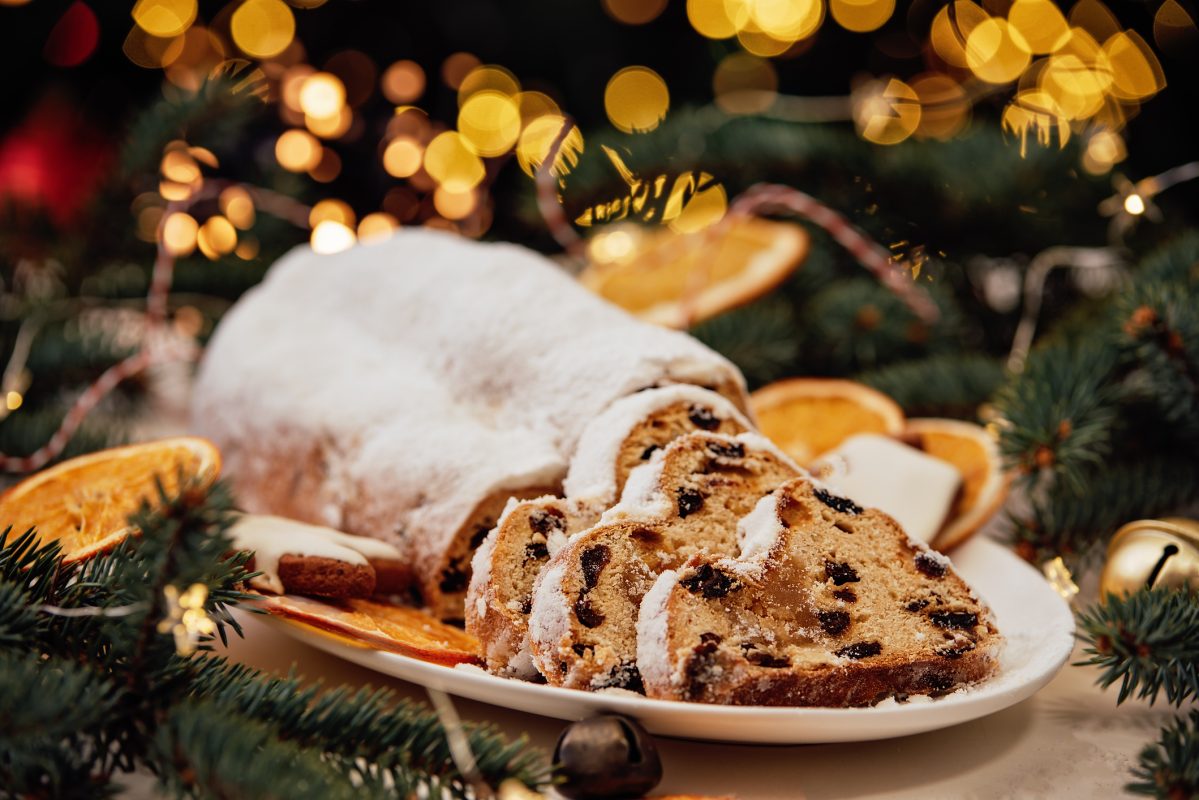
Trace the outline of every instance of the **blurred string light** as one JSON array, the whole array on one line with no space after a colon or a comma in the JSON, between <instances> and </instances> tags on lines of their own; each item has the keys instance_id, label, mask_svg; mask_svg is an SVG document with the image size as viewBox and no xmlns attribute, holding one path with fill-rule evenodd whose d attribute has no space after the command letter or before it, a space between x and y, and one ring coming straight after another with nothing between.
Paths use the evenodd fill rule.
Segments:
<instances>
[{"instance_id":1,"label":"blurred string light","mask_svg":"<svg viewBox=\"0 0 1199 800\"><path fill-rule=\"evenodd\" d=\"M604 93L604 106L610 122L621 131L628 133L650 131L657 127L664 118L669 107L669 92L665 83L657 73L645 66L630 66L620 70L609 80Z\"/></svg>"},{"instance_id":2,"label":"blurred string light","mask_svg":"<svg viewBox=\"0 0 1199 800\"><path fill-rule=\"evenodd\" d=\"M601 0L602 7L608 15L617 21L629 25L643 25L657 18L665 8L668 0Z\"/></svg>"}]
</instances>

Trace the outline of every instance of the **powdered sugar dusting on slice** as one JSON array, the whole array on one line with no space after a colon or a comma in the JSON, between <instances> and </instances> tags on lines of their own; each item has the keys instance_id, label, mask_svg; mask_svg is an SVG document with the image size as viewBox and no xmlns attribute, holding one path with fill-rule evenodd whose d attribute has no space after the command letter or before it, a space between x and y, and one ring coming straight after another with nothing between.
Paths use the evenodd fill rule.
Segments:
<instances>
[{"instance_id":1,"label":"powdered sugar dusting on slice","mask_svg":"<svg viewBox=\"0 0 1199 800\"><path fill-rule=\"evenodd\" d=\"M566 496L606 509L616 501L615 466L621 446L636 426L652 413L675 403L688 402L713 409L717 419L731 419L750 429L750 423L727 399L709 390L689 385L673 385L643 391L617 400L584 429L564 483Z\"/></svg>"},{"instance_id":2,"label":"powdered sugar dusting on slice","mask_svg":"<svg viewBox=\"0 0 1199 800\"><path fill-rule=\"evenodd\" d=\"M645 685L664 687L670 684L672 669L668 641L668 602L672 592L678 581L678 571L668 570L660 574L642 600L637 623L637 664Z\"/></svg>"}]
</instances>

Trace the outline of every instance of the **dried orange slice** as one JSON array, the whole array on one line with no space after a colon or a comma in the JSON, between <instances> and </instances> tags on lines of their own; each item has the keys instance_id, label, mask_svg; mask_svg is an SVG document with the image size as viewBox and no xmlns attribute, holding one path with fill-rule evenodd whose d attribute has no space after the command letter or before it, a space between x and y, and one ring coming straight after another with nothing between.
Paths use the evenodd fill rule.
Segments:
<instances>
[{"instance_id":1,"label":"dried orange slice","mask_svg":"<svg viewBox=\"0 0 1199 800\"><path fill-rule=\"evenodd\" d=\"M798 267L808 252L809 237L802 227L794 224L770 221L754 217L738 217L722 223L718 229L680 235L668 228L649 230L627 227L609 230L594 236L588 248L593 260L579 278L590 290L648 322L681 329L749 302L773 289Z\"/></svg>"},{"instance_id":2,"label":"dried orange slice","mask_svg":"<svg viewBox=\"0 0 1199 800\"><path fill-rule=\"evenodd\" d=\"M202 438L181 437L107 449L68 460L30 476L0 496L0 526L12 526L14 530L37 529L43 542L58 541L61 545L65 563L78 562L109 551L136 530L128 525L128 516L138 510L144 498L154 504L159 496L155 481L160 479L167 493L177 492L180 467L184 476L194 476L205 489L215 480L220 470L220 455L215 445Z\"/></svg>"},{"instance_id":3,"label":"dried orange slice","mask_svg":"<svg viewBox=\"0 0 1199 800\"><path fill-rule=\"evenodd\" d=\"M796 378L779 381L759 389L751 395L751 405L762 433L798 462L805 465L837 446L850 436L862 433L872 433L897 436L904 431L905 419L902 409L887 396L865 385L848 380L811 378Z\"/></svg>"},{"instance_id":4,"label":"dried orange slice","mask_svg":"<svg viewBox=\"0 0 1199 800\"><path fill-rule=\"evenodd\" d=\"M990 519L1006 499L1011 475L1004 469L997 443L986 429L972 423L949 419L910 419L902 438L928 455L950 463L962 474L962 486L943 526L931 543L935 549L945 551L962 542Z\"/></svg>"},{"instance_id":5,"label":"dried orange slice","mask_svg":"<svg viewBox=\"0 0 1199 800\"><path fill-rule=\"evenodd\" d=\"M258 604L269 613L346 641L353 646L368 646L424 660L447 665L462 663L481 664L479 640L464 631L441 622L424 611L411 607L366 600L321 601L295 595L268 596L264 594Z\"/></svg>"}]
</instances>

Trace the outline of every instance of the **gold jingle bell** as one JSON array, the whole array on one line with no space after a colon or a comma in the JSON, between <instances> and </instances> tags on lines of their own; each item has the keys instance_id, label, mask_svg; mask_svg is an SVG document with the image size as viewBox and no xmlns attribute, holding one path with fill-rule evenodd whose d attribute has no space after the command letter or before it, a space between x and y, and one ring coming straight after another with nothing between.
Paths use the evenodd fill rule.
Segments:
<instances>
[{"instance_id":1,"label":"gold jingle bell","mask_svg":"<svg viewBox=\"0 0 1199 800\"><path fill-rule=\"evenodd\" d=\"M1101 596L1105 598L1108 594L1125 595L1144 588L1175 588L1189 585L1193 591L1199 591L1199 521L1181 518L1139 520L1126 524L1117 531L1109 543L1103 572L1100 581Z\"/></svg>"}]
</instances>

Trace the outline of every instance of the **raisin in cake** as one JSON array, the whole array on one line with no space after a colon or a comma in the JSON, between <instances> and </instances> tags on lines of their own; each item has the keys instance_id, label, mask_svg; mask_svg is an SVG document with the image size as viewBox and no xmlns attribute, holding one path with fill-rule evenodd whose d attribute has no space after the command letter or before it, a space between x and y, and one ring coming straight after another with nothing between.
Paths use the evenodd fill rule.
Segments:
<instances>
[{"instance_id":1,"label":"raisin in cake","mask_svg":"<svg viewBox=\"0 0 1199 800\"><path fill-rule=\"evenodd\" d=\"M529 628L534 664L550 684L590 690L613 686L641 690L636 660L636 620L641 599L661 571L679 566L691 556L710 552L729 554L737 552L736 522L751 510L759 497L801 472L797 466L760 435L748 433L733 437L702 432L684 435L652 455L650 463L632 471L618 505L606 512L598 525L571 538L551 559L536 582Z\"/></svg>"},{"instance_id":2,"label":"raisin in cake","mask_svg":"<svg viewBox=\"0 0 1199 800\"><path fill-rule=\"evenodd\" d=\"M986 608L955 573L947 559L910 539L889 516L835 495L802 477L764 498L740 526L744 549L738 559L697 556L680 569L663 572L643 600L638 625L637 661L647 694L656 698L728 704L816 706L864 706L891 696L901 700L912 694L938 695L987 677L995 667L999 637Z\"/></svg>"},{"instance_id":3,"label":"raisin in cake","mask_svg":"<svg viewBox=\"0 0 1199 800\"><path fill-rule=\"evenodd\" d=\"M263 283L246 294L222 320L204 356L193 397L193 426L220 445L228 477L240 504L249 511L277 514L387 541L397 547L424 602L443 618L462 618L471 548L494 524L508 498L557 492L584 427L614 401L648 387L690 383L711 388L743 410L747 404L743 378L731 363L687 335L647 325L592 295L543 256L514 245L477 243L434 230L403 230L387 240L327 256L299 247L273 266Z\"/></svg>"},{"instance_id":4,"label":"raisin in cake","mask_svg":"<svg viewBox=\"0 0 1199 800\"><path fill-rule=\"evenodd\" d=\"M466 601L466 626L483 644L489 669L498 674L524 678L534 678L537 673L530 660L527 624L535 578L565 536L591 526L617 499L632 469L648 461L653 454L679 436L696 430L736 434L751 429L748 421L728 400L713 392L697 387L680 385L645 390L617 401L588 425L581 438L564 485L569 501L549 497L511 506L475 556L470 587Z\"/></svg>"}]
</instances>

